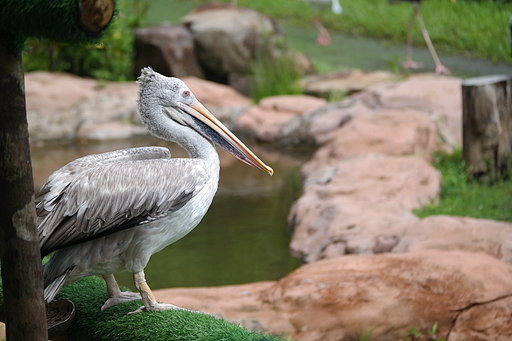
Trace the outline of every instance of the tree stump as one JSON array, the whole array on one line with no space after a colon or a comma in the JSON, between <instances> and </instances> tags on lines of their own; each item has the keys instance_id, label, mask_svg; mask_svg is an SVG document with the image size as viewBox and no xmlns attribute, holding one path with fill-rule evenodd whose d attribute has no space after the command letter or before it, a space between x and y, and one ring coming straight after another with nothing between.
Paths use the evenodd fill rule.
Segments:
<instances>
[{"instance_id":1,"label":"tree stump","mask_svg":"<svg viewBox=\"0 0 512 341\"><path fill-rule=\"evenodd\" d=\"M473 78L463 81L462 86L463 114L463 156L467 169L472 177L483 181L492 182L510 174L512 157L511 158L512 114L512 76L499 75Z\"/></svg>"}]
</instances>

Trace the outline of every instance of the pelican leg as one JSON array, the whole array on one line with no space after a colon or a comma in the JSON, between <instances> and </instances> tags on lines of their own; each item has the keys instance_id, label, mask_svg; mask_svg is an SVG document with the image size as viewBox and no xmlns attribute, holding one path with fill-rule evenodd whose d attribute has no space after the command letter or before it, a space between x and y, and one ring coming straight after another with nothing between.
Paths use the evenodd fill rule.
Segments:
<instances>
[{"instance_id":1,"label":"pelican leg","mask_svg":"<svg viewBox=\"0 0 512 341\"><path fill-rule=\"evenodd\" d=\"M317 30L318 32L318 36L315 42L319 45L329 45L331 42L331 37L328 31L322 24L320 21L315 19L313 22L313 24Z\"/></svg>"},{"instance_id":2,"label":"pelican leg","mask_svg":"<svg viewBox=\"0 0 512 341\"><path fill-rule=\"evenodd\" d=\"M132 314L144 311L152 311L171 310L173 309L178 310L189 310L187 309L181 308L171 304L161 303L157 302L152 292L145 279L144 271L142 271L133 274L133 277L135 286L140 293L144 306L141 307L134 311L128 314Z\"/></svg>"},{"instance_id":3,"label":"pelican leg","mask_svg":"<svg viewBox=\"0 0 512 341\"><path fill-rule=\"evenodd\" d=\"M425 41L435 63L435 73L438 74L450 74L450 70L443 65L442 64L437 54L429 36L428 32L426 28L421 14L418 7L417 17L420 28Z\"/></svg>"},{"instance_id":4,"label":"pelican leg","mask_svg":"<svg viewBox=\"0 0 512 341\"><path fill-rule=\"evenodd\" d=\"M135 300L141 300L141 296L139 293L129 292L130 291L122 292L120 289L113 275L109 274L110 275L104 275L102 276L106 283L107 287L107 291L109 295L109 299L105 302L101 308L102 311L107 308L118 304Z\"/></svg>"},{"instance_id":5,"label":"pelican leg","mask_svg":"<svg viewBox=\"0 0 512 341\"><path fill-rule=\"evenodd\" d=\"M407 36L406 55L406 59L403 64L404 67L410 69L417 69L422 67L422 64L416 62L412 60L412 34L415 21L419 13L419 6L417 3L413 3L414 8L412 14L411 18L408 24Z\"/></svg>"}]
</instances>

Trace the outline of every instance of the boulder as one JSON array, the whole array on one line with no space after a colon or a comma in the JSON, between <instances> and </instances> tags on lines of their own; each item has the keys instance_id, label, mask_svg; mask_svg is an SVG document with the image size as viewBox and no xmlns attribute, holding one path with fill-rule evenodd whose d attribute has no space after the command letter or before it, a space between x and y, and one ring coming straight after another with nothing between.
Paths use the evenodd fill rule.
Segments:
<instances>
[{"instance_id":1,"label":"boulder","mask_svg":"<svg viewBox=\"0 0 512 341\"><path fill-rule=\"evenodd\" d=\"M121 120L128 121L133 121L137 115L136 101L137 97L137 90L135 82L127 83L110 83L102 87L97 81L62 73L38 72L34 72L25 74L26 103L30 137L32 143L39 143L47 141L72 140L76 137L76 133L84 122L90 122L102 123Z\"/></svg>"},{"instance_id":2,"label":"boulder","mask_svg":"<svg viewBox=\"0 0 512 341\"><path fill-rule=\"evenodd\" d=\"M67 141L76 139L87 140L99 140L125 138L150 134L140 124L137 106L137 85L134 81L121 83L108 82L103 84L91 79L86 79L63 73L37 72L26 73L25 82L27 110L31 142L36 144L51 141ZM182 78L201 102L215 115L229 124L233 118L238 116L250 106L250 100L237 92L230 87L193 77Z\"/></svg>"},{"instance_id":3,"label":"boulder","mask_svg":"<svg viewBox=\"0 0 512 341\"><path fill-rule=\"evenodd\" d=\"M366 93L366 95L376 98L381 108L402 110L406 108L424 112L437 124L440 136L445 148L449 150L462 145L462 92L461 79L454 77L441 77L431 74L420 74L409 77L405 80L397 82L384 82L370 87Z\"/></svg>"},{"instance_id":4,"label":"boulder","mask_svg":"<svg viewBox=\"0 0 512 341\"><path fill-rule=\"evenodd\" d=\"M199 65L195 52L194 39L189 30L182 26L172 26L168 24L163 24L158 26L138 29L135 32L135 75L138 77L142 68L146 66L150 66L156 71L164 75L177 77L194 76L201 78L205 77Z\"/></svg>"},{"instance_id":5,"label":"boulder","mask_svg":"<svg viewBox=\"0 0 512 341\"><path fill-rule=\"evenodd\" d=\"M288 219L288 225L293 234L290 246L292 253L307 262L351 253L364 254L389 251L399 239L406 228L419 220L410 211L421 206L437 202L440 188L440 173L421 157L389 156L374 154L364 156L341 160L332 165L318 168L310 167L303 186L303 194L292 206ZM388 247L383 245L395 240Z\"/></svg>"},{"instance_id":6,"label":"boulder","mask_svg":"<svg viewBox=\"0 0 512 341\"><path fill-rule=\"evenodd\" d=\"M359 69L354 70L320 75L313 75L302 78L301 85L305 93L314 96L322 97L327 99L334 94L350 94L362 91L375 84L396 79L396 75L388 71L371 71L367 72Z\"/></svg>"},{"instance_id":7,"label":"boulder","mask_svg":"<svg viewBox=\"0 0 512 341\"><path fill-rule=\"evenodd\" d=\"M272 56L277 52L276 43L284 39L280 29L274 20L252 9L228 6L211 6L207 8L201 8L183 18L181 22L191 31L196 44L198 57L208 79L227 84L230 74L246 75L251 65L259 54L265 54Z\"/></svg>"},{"instance_id":8,"label":"boulder","mask_svg":"<svg viewBox=\"0 0 512 341\"><path fill-rule=\"evenodd\" d=\"M412 111L425 114L436 125L441 149L449 151L462 144L462 132L461 79L453 77L441 77L421 74L412 76L404 80L386 81L372 85L368 85L364 91L350 96L338 102L332 103L297 117L281 127L278 139L289 145L300 145L307 144L317 147L331 140L336 130L354 118L361 116L372 116L383 110L390 111ZM357 73L352 75L354 83L357 79Z\"/></svg>"},{"instance_id":9,"label":"boulder","mask_svg":"<svg viewBox=\"0 0 512 341\"><path fill-rule=\"evenodd\" d=\"M283 144L290 146L295 146L300 148L306 146L313 147L317 147L332 139L335 131L355 117L374 114L374 110L370 108L364 103L357 96L349 97L342 101L330 103L295 117L282 126L278 133L278 139Z\"/></svg>"},{"instance_id":10,"label":"boulder","mask_svg":"<svg viewBox=\"0 0 512 341\"><path fill-rule=\"evenodd\" d=\"M298 341L325 340L329 341L356 340L371 330L371 340L399 340L409 335L410 330L414 328L426 337L433 326L437 324L437 338L449 340L509 340L512 336L511 320L512 267L503 262L482 253L451 251L423 251L411 253L340 257L305 265L276 282L264 282L241 285L209 288L184 288L156 290L155 294L158 300L175 304L182 307L214 314L259 331L285 336Z\"/></svg>"},{"instance_id":11,"label":"boulder","mask_svg":"<svg viewBox=\"0 0 512 341\"><path fill-rule=\"evenodd\" d=\"M278 133L282 126L294 118L303 114L308 111L313 110L326 104L326 100L306 95L284 95L280 96L274 96L265 98L257 105L244 112L237 120L237 129L246 132L260 141L269 142L278 142Z\"/></svg>"},{"instance_id":12,"label":"boulder","mask_svg":"<svg viewBox=\"0 0 512 341\"><path fill-rule=\"evenodd\" d=\"M303 168L304 173L310 173L312 168L323 167L342 159L373 153L378 153L386 155L416 155L430 161L433 153L437 148L437 132L435 124L424 113L405 109L407 110L382 110L373 115L359 116L352 119L332 133L332 139L321 146L314 154L312 158Z\"/></svg>"},{"instance_id":13,"label":"boulder","mask_svg":"<svg viewBox=\"0 0 512 341\"><path fill-rule=\"evenodd\" d=\"M237 118L250 107L251 102L249 98L239 93L229 86L197 78L198 77L185 77L183 80L191 90L199 101L213 113L218 118L231 126L235 124Z\"/></svg>"},{"instance_id":14,"label":"boulder","mask_svg":"<svg viewBox=\"0 0 512 341\"><path fill-rule=\"evenodd\" d=\"M445 216L443 215L427 217L408 227L398 244L393 248L393 252L413 252L425 250L460 250L476 252L483 252L502 260L512 265L512 223L464 217Z\"/></svg>"}]
</instances>

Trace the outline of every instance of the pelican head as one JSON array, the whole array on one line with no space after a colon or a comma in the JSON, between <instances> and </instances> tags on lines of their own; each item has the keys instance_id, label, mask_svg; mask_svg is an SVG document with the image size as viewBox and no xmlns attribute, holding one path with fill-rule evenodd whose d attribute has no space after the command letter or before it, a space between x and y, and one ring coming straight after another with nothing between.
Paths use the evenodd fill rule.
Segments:
<instances>
[{"instance_id":1,"label":"pelican head","mask_svg":"<svg viewBox=\"0 0 512 341\"><path fill-rule=\"evenodd\" d=\"M268 173L273 175L273 169L265 164L242 142L223 124L198 101L192 92L181 79L170 77L166 77L154 71L149 67L141 69L141 75L138 79L139 89L139 109L141 120L152 134L160 138L172 141L182 145L186 143L186 138L180 138L179 130L187 129L183 134L191 135L193 131L209 141L218 145L243 162Z\"/></svg>"}]
</instances>

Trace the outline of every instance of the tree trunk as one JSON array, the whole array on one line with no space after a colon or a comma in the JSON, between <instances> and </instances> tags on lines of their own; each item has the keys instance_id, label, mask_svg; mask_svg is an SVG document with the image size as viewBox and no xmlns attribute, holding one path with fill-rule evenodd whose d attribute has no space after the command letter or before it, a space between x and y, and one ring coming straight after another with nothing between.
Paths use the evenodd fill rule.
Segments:
<instances>
[{"instance_id":1,"label":"tree trunk","mask_svg":"<svg viewBox=\"0 0 512 341\"><path fill-rule=\"evenodd\" d=\"M487 76L468 79L462 83L463 109L463 156L468 170L474 178L492 182L510 174L511 167L512 105L512 76Z\"/></svg>"},{"instance_id":2,"label":"tree trunk","mask_svg":"<svg viewBox=\"0 0 512 341\"><path fill-rule=\"evenodd\" d=\"M21 54L7 49L11 42L9 38L0 35L0 193L0 245L1 267L4 296L4 306L7 340L31 340L47 341L45 309L43 297L42 270L38 238L35 222L34 192L24 91L24 80Z\"/></svg>"}]
</instances>

